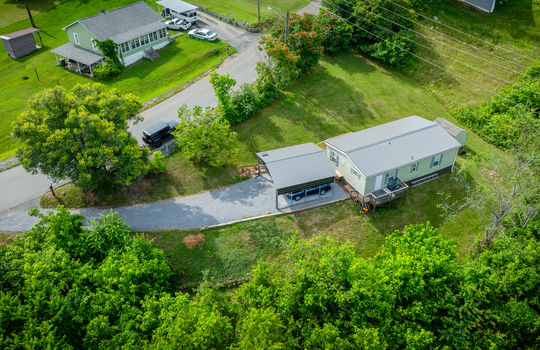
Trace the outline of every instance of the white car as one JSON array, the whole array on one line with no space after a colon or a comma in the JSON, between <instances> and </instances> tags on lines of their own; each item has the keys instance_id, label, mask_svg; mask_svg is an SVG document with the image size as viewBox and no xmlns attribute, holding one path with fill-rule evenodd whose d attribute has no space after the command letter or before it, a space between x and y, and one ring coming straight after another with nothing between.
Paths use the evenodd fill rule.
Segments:
<instances>
[{"instance_id":1,"label":"white car","mask_svg":"<svg viewBox=\"0 0 540 350\"><path fill-rule=\"evenodd\" d=\"M165 22L165 25L166 23L168 29L179 30L187 30L191 27L191 23L179 18L175 18L173 19Z\"/></svg>"},{"instance_id":2,"label":"white car","mask_svg":"<svg viewBox=\"0 0 540 350\"><path fill-rule=\"evenodd\" d=\"M216 40L218 36L217 33L215 33L208 29L194 29L188 32L189 37L203 40L214 41Z\"/></svg>"}]
</instances>

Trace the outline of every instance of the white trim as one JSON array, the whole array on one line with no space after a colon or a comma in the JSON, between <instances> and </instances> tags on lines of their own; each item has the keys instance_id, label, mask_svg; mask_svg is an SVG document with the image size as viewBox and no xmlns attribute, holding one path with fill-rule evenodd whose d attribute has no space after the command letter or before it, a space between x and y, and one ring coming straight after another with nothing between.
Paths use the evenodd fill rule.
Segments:
<instances>
[{"instance_id":1,"label":"white trim","mask_svg":"<svg viewBox=\"0 0 540 350\"><path fill-rule=\"evenodd\" d=\"M98 51L98 48L97 43L95 39L91 39L92 47L95 51Z\"/></svg>"}]
</instances>

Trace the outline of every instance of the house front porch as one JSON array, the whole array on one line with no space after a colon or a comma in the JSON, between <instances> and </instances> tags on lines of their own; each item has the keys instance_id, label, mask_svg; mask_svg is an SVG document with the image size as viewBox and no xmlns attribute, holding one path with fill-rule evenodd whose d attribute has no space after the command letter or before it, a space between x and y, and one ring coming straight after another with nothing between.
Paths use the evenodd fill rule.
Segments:
<instances>
[{"instance_id":1,"label":"house front porch","mask_svg":"<svg viewBox=\"0 0 540 350\"><path fill-rule=\"evenodd\" d=\"M350 193L350 197L355 201L363 206L370 206L374 208L382 205L386 203L390 202L395 199L400 198L405 196L409 186L398 178L396 178L395 181L390 181L387 187L382 188L374 191L366 195L363 195L353 189Z\"/></svg>"},{"instance_id":2,"label":"house front porch","mask_svg":"<svg viewBox=\"0 0 540 350\"><path fill-rule=\"evenodd\" d=\"M70 43L67 43L50 51L55 55L57 63L59 66L93 77L93 68L104 61L104 57L99 53L90 51L74 45Z\"/></svg>"}]
</instances>

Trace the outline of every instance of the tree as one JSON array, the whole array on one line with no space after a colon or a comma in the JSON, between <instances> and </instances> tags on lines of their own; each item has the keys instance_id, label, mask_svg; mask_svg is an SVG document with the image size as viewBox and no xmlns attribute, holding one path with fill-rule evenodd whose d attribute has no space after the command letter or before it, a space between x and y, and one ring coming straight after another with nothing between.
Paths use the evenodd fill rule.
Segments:
<instances>
[{"instance_id":1,"label":"tree","mask_svg":"<svg viewBox=\"0 0 540 350\"><path fill-rule=\"evenodd\" d=\"M231 123L236 119L235 111L233 109L231 105L231 90L236 84L236 80L229 75L231 74L228 73L221 75L216 72L211 72L209 80L213 87L216 97L218 101L218 106L220 114Z\"/></svg>"},{"instance_id":2,"label":"tree","mask_svg":"<svg viewBox=\"0 0 540 350\"><path fill-rule=\"evenodd\" d=\"M210 166L215 167L222 166L235 157L239 149L239 143L236 136L236 133L230 130L230 125L227 120L217 115L209 108L203 109L197 106L191 110L184 104L178 111L180 122L173 134L176 138L175 142L188 159L204 162Z\"/></svg>"},{"instance_id":3,"label":"tree","mask_svg":"<svg viewBox=\"0 0 540 350\"><path fill-rule=\"evenodd\" d=\"M139 147L135 138L131 136L127 129L129 121L136 120L141 105L133 94L122 95L116 90L107 91L102 84L76 85L69 93L62 87L44 90L29 100L27 107L15 123L14 133L22 142L17 154L24 168L33 173L41 172L55 180L70 179L86 190L97 190L104 193L111 193L120 186L127 186L146 170L148 159L148 151Z\"/></svg>"}]
</instances>

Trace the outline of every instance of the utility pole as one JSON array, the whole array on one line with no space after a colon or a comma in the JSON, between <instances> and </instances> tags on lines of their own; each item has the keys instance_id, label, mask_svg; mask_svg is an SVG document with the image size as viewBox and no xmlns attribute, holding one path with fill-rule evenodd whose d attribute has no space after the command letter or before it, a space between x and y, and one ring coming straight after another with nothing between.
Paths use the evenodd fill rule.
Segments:
<instances>
[{"instance_id":1,"label":"utility pole","mask_svg":"<svg viewBox=\"0 0 540 350\"><path fill-rule=\"evenodd\" d=\"M258 16L258 22L262 21L261 20L260 11L260 0L257 0Z\"/></svg>"},{"instance_id":2,"label":"utility pole","mask_svg":"<svg viewBox=\"0 0 540 350\"><path fill-rule=\"evenodd\" d=\"M288 42L289 21L289 11L288 9L286 13L285 26L285 35L284 42L286 46Z\"/></svg>"},{"instance_id":3,"label":"utility pole","mask_svg":"<svg viewBox=\"0 0 540 350\"><path fill-rule=\"evenodd\" d=\"M36 26L34 22L33 18L31 14L31 12L29 8L27 0L24 0L24 2L29 18L29 19L31 23L32 27L36 28Z\"/></svg>"}]
</instances>

